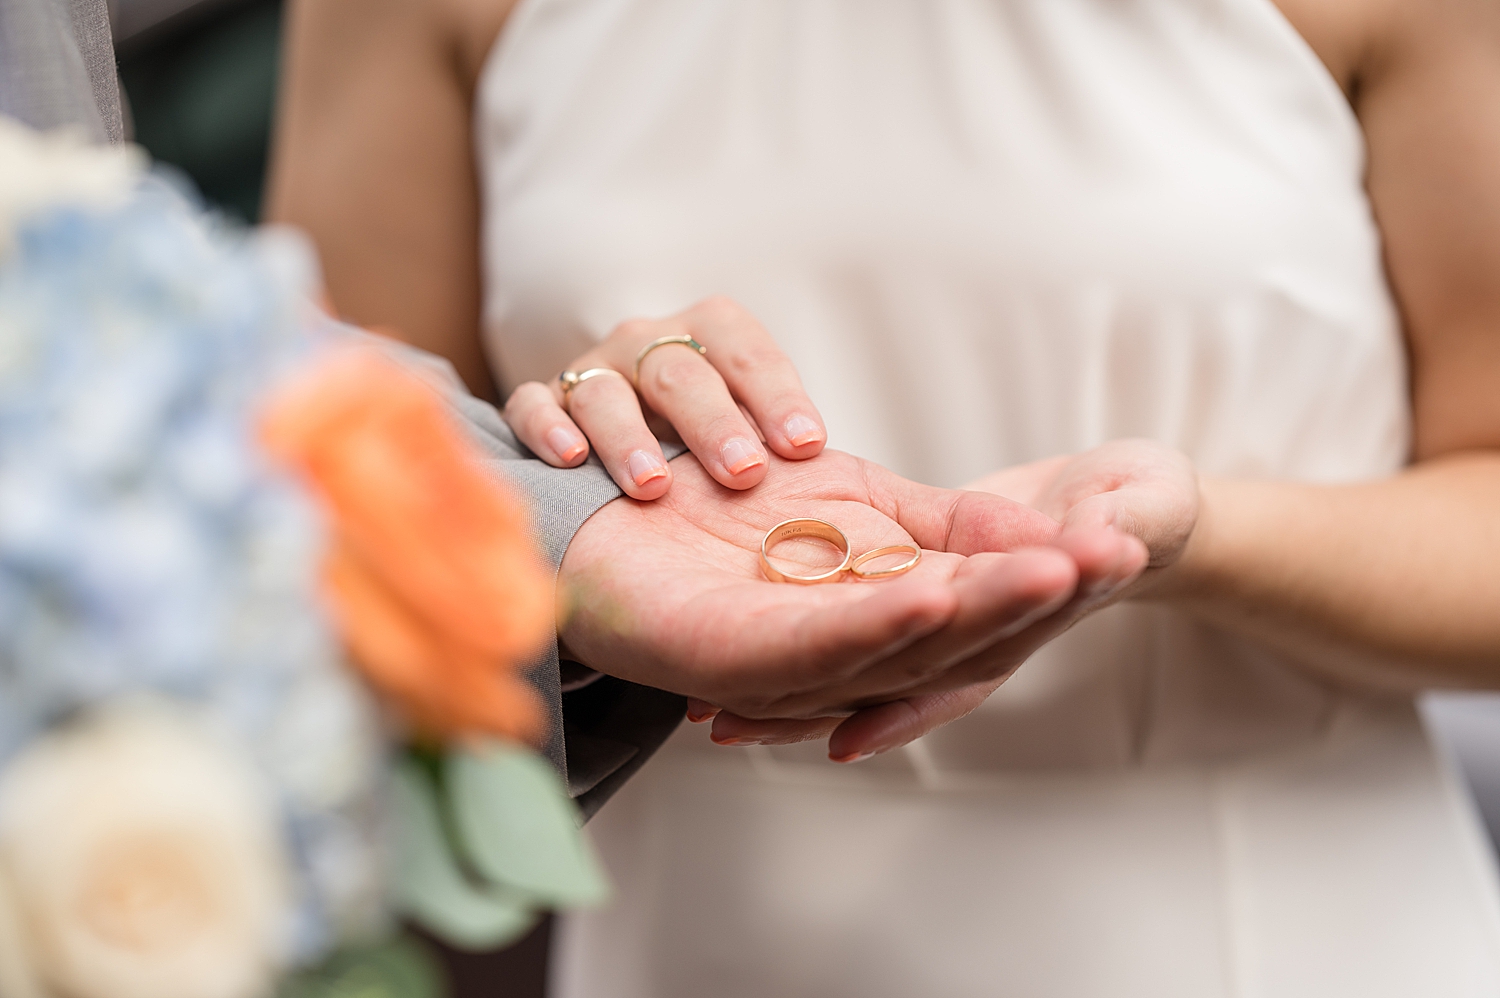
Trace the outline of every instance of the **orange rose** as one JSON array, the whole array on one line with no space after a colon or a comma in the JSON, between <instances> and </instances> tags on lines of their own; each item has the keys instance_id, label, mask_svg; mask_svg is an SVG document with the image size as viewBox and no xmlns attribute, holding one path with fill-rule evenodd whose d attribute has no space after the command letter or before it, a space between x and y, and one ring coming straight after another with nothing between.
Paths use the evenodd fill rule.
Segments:
<instances>
[{"instance_id":1,"label":"orange rose","mask_svg":"<svg viewBox=\"0 0 1500 998\"><path fill-rule=\"evenodd\" d=\"M513 673L540 653L554 625L551 577L532 541L524 509L505 486L481 469L473 445L453 422L438 395L419 378L371 348L341 349L274 395L262 425L262 438L272 454L304 472L326 505L334 530L324 578L350 651L368 679L401 706L410 720L426 733L442 736L481 733L531 740L542 733L542 715L534 691Z\"/></svg>"}]
</instances>

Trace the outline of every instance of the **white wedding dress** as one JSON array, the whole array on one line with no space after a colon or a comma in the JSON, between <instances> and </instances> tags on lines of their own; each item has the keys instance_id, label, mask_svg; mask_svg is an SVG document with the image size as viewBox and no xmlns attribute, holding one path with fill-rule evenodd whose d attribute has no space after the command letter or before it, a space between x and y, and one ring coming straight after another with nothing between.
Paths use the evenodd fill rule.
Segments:
<instances>
[{"instance_id":1,"label":"white wedding dress","mask_svg":"<svg viewBox=\"0 0 1500 998\"><path fill-rule=\"evenodd\" d=\"M1206 474L1337 482L1390 475L1408 454L1409 418L1403 348L1363 179L1362 133L1335 81L1270 0L521 0L482 75L475 123L484 189L487 342L504 384L549 377L622 318L672 313L713 292L732 295L759 316L794 360L826 418L832 443L926 482L954 487L991 470L1128 436L1150 436L1185 450ZM611 908L567 919L561 937L555 992L568 998L1054 996L1058 998L1492 998L1500 994L1500 914L1494 873L1470 806L1407 704L1341 693L1273 654L1163 608L1124 606L1099 614L1040 652L978 712L906 749L848 768L824 762L822 745L745 751L711 746L702 727L687 726L591 825L619 889Z\"/></svg>"}]
</instances>

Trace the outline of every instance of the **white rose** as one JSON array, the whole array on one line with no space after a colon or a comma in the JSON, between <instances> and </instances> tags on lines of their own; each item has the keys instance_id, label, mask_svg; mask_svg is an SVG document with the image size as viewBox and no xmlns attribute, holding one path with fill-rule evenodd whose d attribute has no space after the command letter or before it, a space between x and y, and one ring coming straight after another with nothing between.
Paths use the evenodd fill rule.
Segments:
<instances>
[{"instance_id":1,"label":"white rose","mask_svg":"<svg viewBox=\"0 0 1500 998\"><path fill-rule=\"evenodd\" d=\"M18 995L0 998L31 998L24 989L73 998L256 998L269 992L277 972L280 936L288 913L289 869L273 812L250 767L182 710L159 701L135 700L106 708L32 743L0 776L0 878L9 885L11 921L30 965L31 984L17 976Z\"/></svg>"}]
</instances>

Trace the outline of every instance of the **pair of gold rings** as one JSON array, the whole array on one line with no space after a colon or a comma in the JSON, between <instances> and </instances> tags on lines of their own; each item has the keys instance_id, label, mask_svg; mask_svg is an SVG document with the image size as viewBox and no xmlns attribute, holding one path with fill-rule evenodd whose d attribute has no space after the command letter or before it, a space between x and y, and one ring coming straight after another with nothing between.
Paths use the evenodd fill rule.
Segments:
<instances>
[{"instance_id":1,"label":"pair of gold rings","mask_svg":"<svg viewBox=\"0 0 1500 998\"><path fill-rule=\"evenodd\" d=\"M814 518L796 518L782 522L769 530L761 544L760 559L765 576L772 581L806 585L837 581L846 571L861 580L877 580L897 576L914 568L921 561L921 549L913 545L889 545L853 557L847 537L833 524ZM844 558L837 567L815 575L799 575L783 572L770 563L770 550L781 542L799 537L811 537L829 542L844 554ZM910 557L901 564L885 569L865 570L863 566L879 558L910 552Z\"/></svg>"},{"instance_id":2,"label":"pair of gold rings","mask_svg":"<svg viewBox=\"0 0 1500 998\"><path fill-rule=\"evenodd\" d=\"M638 387L640 370L643 360L654 350L660 347L670 345L684 345L694 350L701 356L706 357L707 348L689 335L678 335L662 337L650 342L638 352L634 362L632 374L628 381L633 387ZM569 402L572 392L584 382L598 376L609 375L625 379L625 375L613 368L597 367L578 372L566 369L558 377L562 392L562 408L569 412Z\"/></svg>"}]
</instances>

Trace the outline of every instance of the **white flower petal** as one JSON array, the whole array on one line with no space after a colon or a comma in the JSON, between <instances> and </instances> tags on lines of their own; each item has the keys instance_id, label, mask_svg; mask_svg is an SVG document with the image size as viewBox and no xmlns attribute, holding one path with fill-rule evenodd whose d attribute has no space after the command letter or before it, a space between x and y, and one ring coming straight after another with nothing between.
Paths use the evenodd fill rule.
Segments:
<instances>
[{"instance_id":1,"label":"white flower petal","mask_svg":"<svg viewBox=\"0 0 1500 998\"><path fill-rule=\"evenodd\" d=\"M157 700L115 703L32 743L0 777L0 864L10 871L17 905L35 943L37 977L61 993L80 998L261 998L279 969L278 936L289 916L288 868L270 801L245 761L182 710Z\"/></svg>"}]
</instances>

